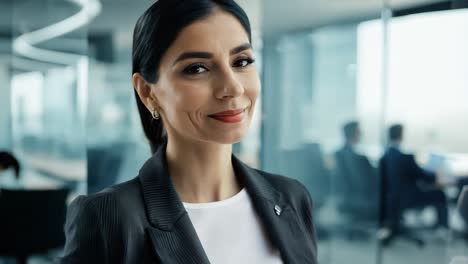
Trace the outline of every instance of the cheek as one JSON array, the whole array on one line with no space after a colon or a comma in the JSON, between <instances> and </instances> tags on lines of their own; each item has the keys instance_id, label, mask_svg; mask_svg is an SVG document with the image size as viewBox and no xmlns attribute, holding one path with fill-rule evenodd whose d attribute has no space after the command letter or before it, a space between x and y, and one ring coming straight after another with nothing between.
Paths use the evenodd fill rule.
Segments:
<instances>
[{"instance_id":1,"label":"cheek","mask_svg":"<svg viewBox=\"0 0 468 264\"><path fill-rule=\"evenodd\" d=\"M252 101L252 104L254 104L260 92L261 86L260 80L257 73L253 73L248 76L246 76L243 80L243 84L245 91L246 96Z\"/></svg>"},{"instance_id":2,"label":"cheek","mask_svg":"<svg viewBox=\"0 0 468 264\"><path fill-rule=\"evenodd\" d=\"M168 87L165 105L168 110L173 109L179 112L195 112L205 105L210 95L206 85L199 83L194 83L193 81L187 82L180 81L175 83L172 87Z\"/></svg>"}]
</instances>

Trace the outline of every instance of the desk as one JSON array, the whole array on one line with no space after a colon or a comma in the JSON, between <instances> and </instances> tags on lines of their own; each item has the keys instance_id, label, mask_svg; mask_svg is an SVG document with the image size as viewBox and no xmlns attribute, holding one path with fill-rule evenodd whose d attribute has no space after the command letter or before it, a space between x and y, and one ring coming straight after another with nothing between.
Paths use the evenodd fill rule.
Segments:
<instances>
[{"instance_id":1,"label":"desk","mask_svg":"<svg viewBox=\"0 0 468 264\"><path fill-rule=\"evenodd\" d=\"M54 157L39 155L24 154L24 156L27 161L29 166L35 169L40 172L50 175L60 180L71 182L75 182L86 181L87 175L87 169L85 160L67 160Z\"/></svg>"},{"instance_id":2,"label":"desk","mask_svg":"<svg viewBox=\"0 0 468 264\"><path fill-rule=\"evenodd\" d=\"M0 180L0 187L10 189L25 189L32 190L51 189L55 189L63 187L63 182L57 180L51 179L42 175L36 171L28 168L24 168L18 180L12 173L2 173Z\"/></svg>"},{"instance_id":3,"label":"desk","mask_svg":"<svg viewBox=\"0 0 468 264\"><path fill-rule=\"evenodd\" d=\"M437 171L439 175L438 181L443 185L447 185L447 186L460 184L460 182L464 182L468 181L468 154L462 153L447 153L449 154L441 153L431 153L428 157L424 167L432 171Z\"/></svg>"}]
</instances>

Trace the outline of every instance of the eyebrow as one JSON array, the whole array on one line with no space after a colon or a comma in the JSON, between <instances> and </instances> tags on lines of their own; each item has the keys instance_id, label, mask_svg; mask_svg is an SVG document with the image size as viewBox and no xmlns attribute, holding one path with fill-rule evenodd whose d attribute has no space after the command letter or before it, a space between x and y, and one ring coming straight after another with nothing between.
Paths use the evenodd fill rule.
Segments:
<instances>
[{"instance_id":1,"label":"eyebrow","mask_svg":"<svg viewBox=\"0 0 468 264\"><path fill-rule=\"evenodd\" d=\"M230 55L233 55L241 52L245 50L252 49L252 47L250 43L247 43L243 44L239 46L234 48L230 51Z\"/></svg>"},{"instance_id":2,"label":"eyebrow","mask_svg":"<svg viewBox=\"0 0 468 264\"><path fill-rule=\"evenodd\" d=\"M193 51L189 52L185 52L178 56L176 60L174 61L173 65L180 61L188 59L195 58L209 59L213 57L213 54L208 52L198 51ZM245 50L252 49L252 47L250 43L246 43L241 45L230 50L230 54L231 56L235 54L239 53Z\"/></svg>"}]
</instances>

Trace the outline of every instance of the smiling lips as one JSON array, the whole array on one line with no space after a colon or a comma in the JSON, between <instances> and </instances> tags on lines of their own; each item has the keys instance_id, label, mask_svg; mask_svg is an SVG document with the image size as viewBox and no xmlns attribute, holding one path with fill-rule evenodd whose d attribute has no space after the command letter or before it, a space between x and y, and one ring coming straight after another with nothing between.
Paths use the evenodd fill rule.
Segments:
<instances>
[{"instance_id":1,"label":"smiling lips","mask_svg":"<svg viewBox=\"0 0 468 264\"><path fill-rule=\"evenodd\" d=\"M234 110L231 110L225 111L210 115L208 116L219 121L227 123L234 123L242 121L244 115L245 109L238 109Z\"/></svg>"}]
</instances>

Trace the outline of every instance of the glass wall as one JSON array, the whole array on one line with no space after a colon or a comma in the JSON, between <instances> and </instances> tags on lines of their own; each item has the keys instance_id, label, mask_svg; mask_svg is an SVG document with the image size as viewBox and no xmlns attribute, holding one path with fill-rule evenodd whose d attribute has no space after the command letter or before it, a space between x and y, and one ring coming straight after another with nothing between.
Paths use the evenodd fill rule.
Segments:
<instances>
[{"instance_id":1,"label":"glass wall","mask_svg":"<svg viewBox=\"0 0 468 264\"><path fill-rule=\"evenodd\" d=\"M11 132L9 128L11 125L10 112L11 114L10 104L11 106L10 97L10 70L9 66L11 62L12 28L12 4L1 2L0 4L1 10L0 23L4 25L2 34L0 36L0 114L0 129L1 133L0 140L0 149L11 149Z\"/></svg>"},{"instance_id":2,"label":"glass wall","mask_svg":"<svg viewBox=\"0 0 468 264\"><path fill-rule=\"evenodd\" d=\"M19 159L22 169L20 177L16 180L12 177L2 177L2 187L19 188L49 188L66 187L85 192L84 185L86 177L85 135L84 124L86 109L87 75L88 69L87 56L87 30L81 26L87 23L75 4L64 4L57 1L49 1L42 3L35 1L26 1L16 2L8 1L4 5L8 7L8 11L2 8L2 18L5 13L10 20L10 27L3 28L9 33L5 39L3 50L6 54L2 64L2 109L2 142L2 150L11 152ZM78 25L73 25L70 19L73 15ZM92 10L88 10L88 15L92 15ZM37 17L36 12L44 15Z\"/></svg>"},{"instance_id":3,"label":"glass wall","mask_svg":"<svg viewBox=\"0 0 468 264\"><path fill-rule=\"evenodd\" d=\"M139 169L151 155L150 150L142 130L134 96L133 86L131 82L131 42L120 39L131 39L131 31L123 33L111 34L106 36L91 38L90 45L94 46L96 56L90 56L89 72L88 109L86 124L87 138L88 182L88 193L95 193L113 184L131 179L137 175ZM100 54L110 47L113 51L112 55L100 57Z\"/></svg>"},{"instance_id":4,"label":"glass wall","mask_svg":"<svg viewBox=\"0 0 468 264\"><path fill-rule=\"evenodd\" d=\"M342 263L351 257L361 263L375 263L377 243L373 235L377 228L377 202L378 190L376 170L371 166L362 168L356 163L349 164L356 172L353 179L344 179L337 167L342 165L334 158L337 154L346 151L342 128L345 124L358 119L357 78L358 24L347 24L325 27L312 31L285 35L266 41L265 46L264 105L265 117L263 126L262 151L262 158L264 169L292 177L297 179L307 186L314 201L316 226L319 239L319 263ZM378 151L378 142L363 141L358 147L363 150ZM366 140L367 132L363 128L362 138ZM369 125L380 126L376 121L371 121ZM353 184L353 189L347 188L346 184Z\"/></svg>"},{"instance_id":5,"label":"glass wall","mask_svg":"<svg viewBox=\"0 0 468 264\"><path fill-rule=\"evenodd\" d=\"M350 259L357 263L449 263L456 256L466 255L467 248L462 237L467 228L457 213L456 204L460 186L468 175L468 149L464 126L468 124L466 102L468 87L466 76L468 55L466 51L468 9L450 9L453 5L442 4L402 10L382 7L380 19L365 18L351 23L330 23L325 26L297 32L275 34L264 40L263 111L261 160L263 169L298 179L307 186L315 204L314 212L319 243L319 263L348 263ZM403 154L414 154L405 158L420 169L388 176L388 157L393 158L393 148ZM399 145L389 140L388 128L395 124L403 125L403 139ZM415 189L400 190L393 187L394 178L401 177L414 178ZM437 209L448 212L449 229L437 225L439 216ZM389 207L396 191L407 200L399 200L397 210L389 213ZM433 178L424 183L415 172L423 172ZM389 224L392 217L397 219L398 229ZM398 163L391 166L406 166ZM399 17L392 17L394 11Z\"/></svg>"},{"instance_id":6,"label":"glass wall","mask_svg":"<svg viewBox=\"0 0 468 264\"><path fill-rule=\"evenodd\" d=\"M416 234L427 243L421 254L401 255L398 242L383 253L383 262L396 261L409 261L413 263L424 263L429 257L433 263L449 263L454 256L467 254L467 245L463 243L459 232L466 232L466 223L463 223L457 213L456 206L460 185L468 175L468 151L467 138L463 132L468 121L468 109L465 100L468 94L468 80L466 76L468 53L465 48L467 44L468 9L454 9L395 17L390 20L388 26L388 58L386 62L387 75L386 80L384 124L402 123L404 127L404 136L401 148L404 152L413 153L420 166L430 171L435 171L439 187L445 196L451 233L447 236L442 232L442 243L440 230L427 230ZM431 226L438 217L435 208L418 208L405 214L407 226L413 228ZM362 87L363 100L361 106L365 107L370 98L363 96L370 87ZM373 44L367 43L367 48Z\"/></svg>"}]
</instances>

